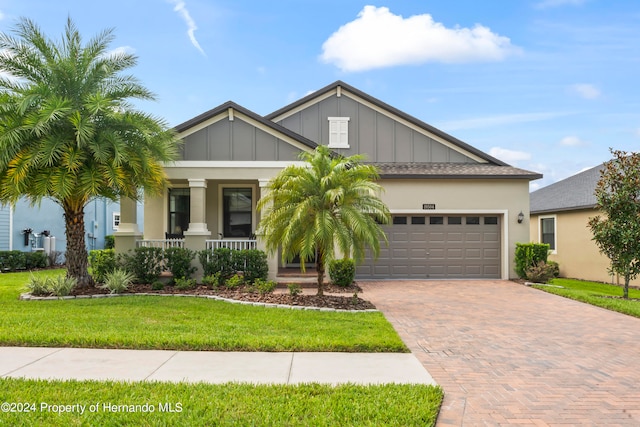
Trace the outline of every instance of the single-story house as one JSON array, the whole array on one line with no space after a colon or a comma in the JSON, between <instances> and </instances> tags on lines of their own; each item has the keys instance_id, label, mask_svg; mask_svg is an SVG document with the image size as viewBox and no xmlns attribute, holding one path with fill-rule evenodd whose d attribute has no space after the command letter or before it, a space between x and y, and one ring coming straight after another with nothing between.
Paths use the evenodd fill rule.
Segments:
<instances>
[{"instance_id":1,"label":"single-story house","mask_svg":"<svg viewBox=\"0 0 640 427\"><path fill-rule=\"evenodd\" d=\"M588 227L588 219L602 214L596 208L595 188L600 178L600 172L603 168L602 164L530 193L531 196L530 238L532 242L549 243L551 251L548 259L558 262L561 276L602 282L613 282L618 283L619 279L610 275L608 271L609 259L601 253L592 239L593 235ZM637 279L633 284L640 284Z\"/></svg>"},{"instance_id":2,"label":"single-story house","mask_svg":"<svg viewBox=\"0 0 640 427\"><path fill-rule=\"evenodd\" d=\"M362 154L379 169L384 192L380 195L392 212L392 223L384 227L389 241L376 261L369 256L356 270L359 279L431 279L476 278L508 279L516 276L513 268L515 243L529 240L529 181L541 178L540 174L513 167L341 81L337 81L266 116L262 116L230 101L175 127L184 144L179 160L165 167L171 185L161 197L147 198L144 205L144 240L134 221L136 210L130 201L122 200L120 229L116 235L116 250L124 250L135 245L163 244L165 240L174 237L191 249L214 248L222 246L236 248L263 247L254 234L261 217L255 204L268 190L269 180L288 165L299 162L299 153L312 150L320 144L326 144L337 153L345 155ZM280 266L277 254L270 258L270 276L275 277L285 269L296 265Z\"/></svg>"}]
</instances>

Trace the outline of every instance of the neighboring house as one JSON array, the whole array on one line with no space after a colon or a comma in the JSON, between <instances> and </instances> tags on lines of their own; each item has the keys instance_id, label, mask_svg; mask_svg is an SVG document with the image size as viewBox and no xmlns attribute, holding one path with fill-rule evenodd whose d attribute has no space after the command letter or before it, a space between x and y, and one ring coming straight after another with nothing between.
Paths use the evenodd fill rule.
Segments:
<instances>
[{"instance_id":1,"label":"neighboring house","mask_svg":"<svg viewBox=\"0 0 640 427\"><path fill-rule=\"evenodd\" d=\"M254 236L260 217L255 204L268 190L268 181L286 166L298 162L299 152L312 150L319 144L326 144L337 153L345 155L360 153L379 168L384 191L381 196L392 212L392 224L385 226L390 245L384 246L377 261L370 258L357 268L357 278L365 279L515 278L513 255L516 242L527 241L529 236L529 181L540 178L540 174L512 167L457 139L339 80L265 117L229 101L174 128L184 142L180 159L164 168L172 184L162 197L146 198L144 210L145 240L142 245L162 244L165 238L184 237L184 245L192 249L227 247L263 247ZM116 235L116 250L125 250L143 236L131 219L136 215L135 206L123 199L121 230ZM276 276L282 267L278 265L278 255L270 258L270 277ZM519 214L524 216L524 222L517 221Z\"/></svg>"},{"instance_id":2,"label":"neighboring house","mask_svg":"<svg viewBox=\"0 0 640 427\"><path fill-rule=\"evenodd\" d=\"M20 199L13 208L9 205L0 205L0 250L19 250L28 252L45 249L45 234L55 238L55 250L64 253L66 249L65 220L62 208L56 203L49 199L44 199L40 205L33 206L25 199ZM85 208L85 225L86 233L85 238L88 250L104 248L106 235L112 235L118 229L120 218L120 210L119 203L101 199L97 199L90 202Z\"/></svg>"},{"instance_id":3,"label":"neighboring house","mask_svg":"<svg viewBox=\"0 0 640 427\"><path fill-rule=\"evenodd\" d=\"M531 193L530 239L534 242L549 243L551 250L549 259L559 263L561 276L603 282L617 282L617 278L608 273L609 259L598 250L588 225L588 219L600 214L596 207L595 190L603 165L599 165Z\"/></svg>"}]
</instances>

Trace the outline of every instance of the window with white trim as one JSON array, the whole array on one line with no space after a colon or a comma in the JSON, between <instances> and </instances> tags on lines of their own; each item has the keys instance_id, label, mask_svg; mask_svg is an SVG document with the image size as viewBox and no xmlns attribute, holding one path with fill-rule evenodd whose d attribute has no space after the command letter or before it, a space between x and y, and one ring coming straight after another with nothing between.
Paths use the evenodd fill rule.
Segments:
<instances>
[{"instance_id":1,"label":"window with white trim","mask_svg":"<svg viewBox=\"0 0 640 427\"><path fill-rule=\"evenodd\" d=\"M112 226L113 230L118 230L120 223L120 212L113 212L112 217Z\"/></svg>"},{"instance_id":2,"label":"window with white trim","mask_svg":"<svg viewBox=\"0 0 640 427\"><path fill-rule=\"evenodd\" d=\"M328 117L329 123L329 141L328 148L350 148L349 144L348 135L348 125L350 118L348 117Z\"/></svg>"},{"instance_id":3,"label":"window with white trim","mask_svg":"<svg viewBox=\"0 0 640 427\"><path fill-rule=\"evenodd\" d=\"M540 242L545 243L550 245L550 250L556 252L556 216L550 217L540 217Z\"/></svg>"}]
</instances>

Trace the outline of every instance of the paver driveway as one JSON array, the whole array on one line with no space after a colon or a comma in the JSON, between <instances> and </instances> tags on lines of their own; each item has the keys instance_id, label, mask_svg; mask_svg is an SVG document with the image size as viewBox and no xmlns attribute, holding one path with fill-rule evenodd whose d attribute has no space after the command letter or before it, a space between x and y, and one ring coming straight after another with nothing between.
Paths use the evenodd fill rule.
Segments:
<instances>
[{"instance_id":1,"label":"paver driveway","mask_svg":"<svg viewBox=\"0 0 640 427\"><path fill-rule=\"evenodd\" d=\"M507 281L383 281L377 282L359 282L363 289L363 297L373 302L393 324L405 342L437 382L444 388L446 395L438 420L438 427L464 426L534 425L539 426L640 426L640 319L634 318L556 296Z\"/></svg>"}]
</instances>

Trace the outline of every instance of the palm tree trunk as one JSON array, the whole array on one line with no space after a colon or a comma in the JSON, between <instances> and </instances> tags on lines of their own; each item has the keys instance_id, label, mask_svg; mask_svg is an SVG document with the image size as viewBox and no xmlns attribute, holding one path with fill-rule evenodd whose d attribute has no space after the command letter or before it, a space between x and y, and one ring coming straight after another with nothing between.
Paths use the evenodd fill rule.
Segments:
<instances>
[{"instance_id":1,"label":"palm tree trunk","mask_svg":"<svg viewBox=\"0 0 640 427\"><path fill-rule=\"evenodd\" d=\"M84 206L77 207L70 203L63 202L67 242L66 255L67 276L76 278L79 287L89 287L93 285L93 281L88 272L88 255L85 244Z\"/></svg>"},{"instance_id":2,"label":"palm tree trunk","mask_svg":"<svg viewBox=\"0 0 640 427\"><path fill-rule=\"evenodd\" d=\"M324 253L318 249L316 256L317 283L318 287L317 294L319 296L323 296L323 282L325 270L324 263Z\"/></svg>"}]
</instances>

